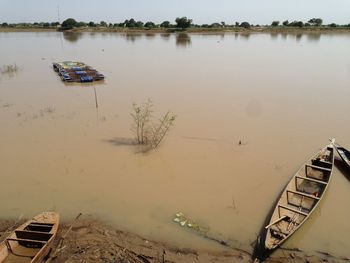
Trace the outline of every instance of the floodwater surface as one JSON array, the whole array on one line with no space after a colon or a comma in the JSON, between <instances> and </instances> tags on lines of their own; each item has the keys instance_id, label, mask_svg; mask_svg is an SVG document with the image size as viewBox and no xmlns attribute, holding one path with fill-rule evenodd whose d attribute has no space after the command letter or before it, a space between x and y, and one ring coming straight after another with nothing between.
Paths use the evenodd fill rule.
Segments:
<instances>
[{"instance_id":1,"label":"floodwater surface","mask_svg":"<svg viewBox=\"0 0 350 263\"><path fill-rule=\"evenodd\" d=\"M0 66L15 63L18 67L17 73L0 73L0 169L1 173L0 212L2 217L30 217L42 211L54 209L60 212L63 219L71 219L80 212L97 216L119 227L153 239L191 248L222 249L218 245L172 222L175 213L180 211L190 218L208 226L212 235L248 250L258 234L281 191L300 166L334 137L344 146L350 148L350 123L347 115L350 111L350 34L176 34L142 34L96 33L66 34L52 32L48 33L0 33ZM349 172L336 166L328 192L309 220L284 246L309 251L324 251L341 256L349 256L350 180L345 177ZM154 104L154 116L159 117L169 109L177 116L175 125L157 150L142 154L133 142L132 123L132 104L145 102L150 97ZM64 84L52 69L52 62L65 60L82 61L96 68L106 75L105 82L90 84ZM98 108L96 108L94 89L97 95Z\"/></svg>"}]
</instances>

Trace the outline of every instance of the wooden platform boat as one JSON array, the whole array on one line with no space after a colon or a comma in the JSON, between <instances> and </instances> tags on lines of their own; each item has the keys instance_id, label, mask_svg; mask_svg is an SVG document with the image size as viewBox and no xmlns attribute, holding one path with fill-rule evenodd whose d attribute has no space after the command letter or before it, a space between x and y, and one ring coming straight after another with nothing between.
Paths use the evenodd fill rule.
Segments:
<instances>
[{"instance_id":1,"label":"wooden platform boat","mask_svg":"<svg viewBox=\"0 0 350 263\"><path fill-rule=\"evenodd\" d=\"M350 168L350 151L349 151L345 148L336 143L334 143L334 146L337 152L343 161L345 164L346 162L347 167Z\"/></svg>"},{"instance_id":2,"label":"wooden platform boat","mask_svg":"<svg viewBox=\"0 0 350 263\"><path fill-rule=\"evenodd\" d=\"M36 263L43 262L44 258L48 255L51 249L52 245L57 233L59 222L59 215L54 212L43 212L20 226L3 241L0 245L0 263Z\"/></svg>"},{"instance_id":3,"label":"wooden platform boat","mask_svg":"<svg viewBox=\"0 0 350 263\"><path fill-rule=\"evenodd\" d=\"M282 194L275 208L269 223L265 228L266 229L265 248L267 251L271 251L277 248L298 230L301 226L310 216L322 199L328 187L332 174L334 163L334 139L331 144L328 145L319 152L300 168L287 185Z\"/></svg>"},{"instance_id":4,"label":"wooden platform boat","mask_svg":"<svg viewBox=\"0 0 350 263\"><path fill-rule=\"evenodd\" d=\"M82 62L63 61L65 62L57 62L53 63L53 68L57 73L61 79L62 81L69 82L91 82L95 81L104 80L105 76L99 72L95 69L89 66Z\"/></svg>"}]
</instances>

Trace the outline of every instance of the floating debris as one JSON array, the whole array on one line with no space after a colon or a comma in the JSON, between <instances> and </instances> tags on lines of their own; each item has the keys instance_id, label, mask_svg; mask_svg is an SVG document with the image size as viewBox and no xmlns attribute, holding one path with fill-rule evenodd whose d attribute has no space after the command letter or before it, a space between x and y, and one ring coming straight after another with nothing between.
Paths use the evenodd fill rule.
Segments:
<instances>
[{"instance_id":1,"label":"floating debris","mask_svg":"<svg viewBox=\"0 0 350 263\"><path fill-rule=\"evenodd\" d=\"M82 62L63 61L65 62L61 62L53 63L53 68L58 74L62 80L62 81L71 82L91 82L100 80L104 80L105 76L97 71L97 70L89 66Z\"/></svg>"},{"instance_id":2,"label":"floating debris","mask_svg":"<svg viewBox=\"0 0 350 263\"><path fill-rule=\"evenodd\" d=\"M216 233L210 230L210 227L202 223L200 223L185 216L182 212L177 212L174 217L173 221L177 223L182 227L186 227L193 230L199 235L205 238L216 242L224 246L234 248L240 247L237 241L231 239L225 240L220 233Z\"/></svg>"},{"instance_id":3,"label":"floating debris","mask_svg":"<svg viewBox=\"0 0 350 263\"><path fill-rule=\"evenodd\" d=\"M179 213L176 213L174 218L173 221L178 223L183 227L185 226L198 232L201 234L206 234L210 229L209 227L199 223L194 220L188 218L181 212L177 212Z\"/></svg>"}]
</instances>

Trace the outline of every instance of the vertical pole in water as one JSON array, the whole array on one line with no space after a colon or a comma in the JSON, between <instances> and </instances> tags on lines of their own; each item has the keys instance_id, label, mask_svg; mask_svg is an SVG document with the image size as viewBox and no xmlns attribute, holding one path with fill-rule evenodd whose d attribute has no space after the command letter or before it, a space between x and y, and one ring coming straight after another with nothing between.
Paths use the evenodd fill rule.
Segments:
<instances>
[{"instance_id":1,"label":"vertical pole in water","mask_svg":"<svg viewBox=\"0 0 350 263\"><path fill-rule=\"evenodd\" d=\"M96 108L98 108L97 94L96 92L95 85L94 87L95 101Z\"/></svg>"}]
</instances>

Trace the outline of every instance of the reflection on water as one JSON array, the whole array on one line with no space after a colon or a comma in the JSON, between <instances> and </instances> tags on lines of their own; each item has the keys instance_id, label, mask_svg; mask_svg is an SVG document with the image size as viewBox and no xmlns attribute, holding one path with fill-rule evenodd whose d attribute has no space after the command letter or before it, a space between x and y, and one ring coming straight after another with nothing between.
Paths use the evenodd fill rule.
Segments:
<instances>
[{"instance_id":1,"label":"reflection on water","mask_svg":"<svg viewBox=\"0 0 350 263\"><path fill-rule=\"evenodd\" d=\"M161 32L160 37L165 40L169 40L171 36L171 33L162 33Z\"/></svg>"},{"instance_id":2,"label":"reflection on water","mask_svg":"<svg viewBox=\"0 0 350 263\"><path fill-rule=\"evenodd\" d=\"M249 39L251 35L250 33L246 32L245 33L241 33L240 36L242 39L249 40Z\"/></svg>"},{"instance_id":3,"label":"reflection on water","mask_svg":"<svg viewBox=\"0 0 350 263\"><path fill-rule=\"evenodd\" d=\"M157 35L156 33L146 32L148 33L145 33L146 38L150 39L154 39Z\"/></svg>"},{"instance_id":4,"label":"reflection on water","mask_svg":"<svg viewBox=\"0 0 350 263\"><path fill-rule=\"evenodd\" d=\"M83 37L83 33L77 32L63 32L63 36L66 41L73 43L77 42L79 39Z\"/></svg>"},{"instance_id":5,"label":"reflection on water","mask_svg":"<svg viewBox=\"0 0 350 263\"><path fill-rule=\"evenodd\" d=\"M191 46L191 38L189 34L185 33L178 33L176 36L176 46L181 47L186 47Z\"/></svg>"},{"instance_id":6,"label":"reflection on water","mask_svg":"<svg viewBox=\"0 0 350 263\"><path fill-rule=\"evenodd\" d=\"M54 207L61 212L63 218L73 217L79 212L100 216L124 229L152 238L170 242L176 245L220 249L215 243L206 241L172 222L173 215L179 210L195 221L205 223L224 240L239 240L243 249L249 250L276 198L294 173L313 153L326 144L330 136L338 138L343 145L350 147L350 124L343 112L350 112L350 63L346 54L350 54L349 34L302 35L296 43L296 34L233 34L194 34L158 34L150 36L134 33L84 33L62 37L62 33L0 33L0 57L3 64L16 63L25 69L11 79L2 75L0 90L0 164L3 189L0 193L0 200L8 200L0 206L1 215L17 217L22 214L28 217ZM350 183L336 168L329 189L316 213L285 245L285 247L327 251L333 254L348 256L350 226L348 222L350 210L343 208L344 200L350 200ZM147 154L137 154L130 130L132 103L146 100L151 97L161 112L170 109L178 115L176 124L158 150ZM98 85L63 84L52 69L52 62L73 58L84 61L107 75L106 81ZM94 92L94 86L98 87L98 112ZM69 41L70 45L61 45L61 40ZM186 47L185 51L176 47Z\"/></svg>"},{"instance_id":7,"label":"reflection on water","mask_svg":"<svg viewBox=\"0 0 350 263\"><path fill-rule=\"evenodd\" d=\"M127 33L124 35L127 41L134 42L137 40L142 38L143 34L139 33Z\"/></svg>"},{"instance_id":8,"label":"reflection on water","mask_svg":"<svg viewBox=\"0 0 350 263\"><path fill-rule=\"evenodd\" d=\"M301 39L303 35L302 33L298 33L294 36L296 37L296 41L299 42Z\"/></svg>"},{"instance_id":9,"label":"reflection on water","mask_svg":"<svg viewBox=\"0 0 350 263\"><path fill-rule=\"evenodd\" d=\"M270 35L272 40L274 40L278 38L279 34L275 32L271 32Z\"/></svg>"},{"instance_id":10,"label":"reflection on water","mask_svg":"<svg viewBox=\"0 0 350 263\"><path fill-rule=\"evenodd\" d=\"M306 34L307 39L308 41L313 42L313 41L316 42L320 41L321 37L321 34L319 33L308 33L310 34Z\"/></svg>"},{"instance_id":11,"label":"reflection on water","mask_svg":"<svg viewBox=\"0 0 350 263\"><path fill-rule=\"evenodd\" d=\"M320 41L321 37L321 33L314 32L306 33L294 33L282 32L284 33L278 32L271 32L270 35L271 36L271 40L276 40L280 37L282 38L280 39L286 40L288 37L293 38L298 42L305 36L308 42L316 42Z\"/></svg>"}]
</instances>

